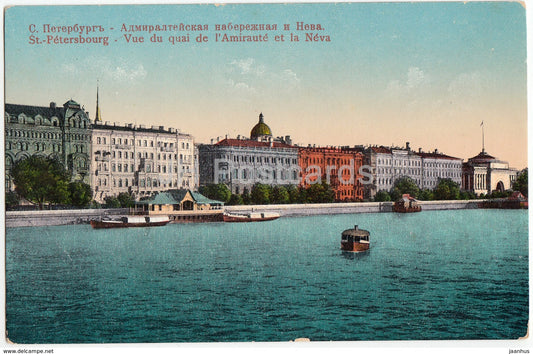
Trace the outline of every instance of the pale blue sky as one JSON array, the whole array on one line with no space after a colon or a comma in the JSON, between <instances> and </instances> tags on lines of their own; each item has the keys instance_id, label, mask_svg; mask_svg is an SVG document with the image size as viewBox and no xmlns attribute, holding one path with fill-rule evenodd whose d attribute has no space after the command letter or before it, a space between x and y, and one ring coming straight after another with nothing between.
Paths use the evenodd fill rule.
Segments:
<instances>
[{"instance_id":1,"label":"pale blue sky","mask_svg":"<svg viewBox=\"0 0 533 354\"><path fill-rule=\"evenodd\" d=\"M315 143L319 145L393 144L402 145L408 140L414 148L435 149L466 159L481 150L480 121L485 120L487 151L521 169L527 165L526 30L525 11L521 4L509 2L493 3L468 2L464 3L395 3L275 4L120 6L34 6L9 8L5 14L5 96L8 103L47 105L51 101L62 103L72 98L83 104L93 117L96 98L96 79L100 80L100 107L105 121L172 126L194 135L199 142L208 142L210 138L225 135L248 135L261 111L275 135L291 135L294 141L302 144ZM166 41L173 32L162 33L164 44L126 44L120 29L122 24L209 24L210 43L172 45ZM99 24L106 28L105 34L110 36L111 45L29 45L29 24L35 24L40 31L45 23L58 25ZM280 30L269 33L269 43L214 43L214 25L230 23L277 24ZM274 43L274 34L305 34L296 30L296 21L321 24L332 41L325 43L295 42ZM283 24L291 24L291 31L283 31ZM192 41L197 34L190 31Z\"/></svg>"}]
</instances>

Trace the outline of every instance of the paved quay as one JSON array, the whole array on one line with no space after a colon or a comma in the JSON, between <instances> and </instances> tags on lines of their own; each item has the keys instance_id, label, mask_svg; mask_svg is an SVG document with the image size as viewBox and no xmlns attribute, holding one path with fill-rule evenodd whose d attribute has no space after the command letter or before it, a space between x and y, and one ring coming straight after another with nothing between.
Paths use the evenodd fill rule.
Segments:
<instances>
[{"instance_id":1,"label":"paved quay","mask_svg":"<svg viewBox=\"0 0 533 354\"><path fill-rule=\"evenodd\" d=\"M282 216L286 217L295 216L364 213L392 212L392 202L371 202L363 203L339 203L317 204L296 204L274 205L260 205L226 206L225 210L229 212L246 212L250 211L263 212L278 212ZM106 216L125 215L129 213L129 209L80 209L78 210L54 210L32 211L7 211L5 221L7 227L20 227L87 224L92 219ZM482 200L475 200L465 201L462 200L458 201L419 201L423 211L440 210L474 209L478 209L478 203Z\"/></svg>"}]
</instances>

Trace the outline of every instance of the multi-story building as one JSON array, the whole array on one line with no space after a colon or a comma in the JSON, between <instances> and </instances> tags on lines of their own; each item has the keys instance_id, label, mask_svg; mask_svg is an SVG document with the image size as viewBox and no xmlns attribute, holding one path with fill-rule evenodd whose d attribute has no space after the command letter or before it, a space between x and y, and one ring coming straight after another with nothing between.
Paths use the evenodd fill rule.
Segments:
<instances>
[{"instance_id":1,"label":"multi-story building","mask_svg":"<svg viewBox=\"0 0 533 354\"><path fill-rule=\"evenodd\" d=\"M462 159L446 155L438 152L436 149L435 151L430 153L424 152L419 152L418 154L422 159L422 177L419 186L422 189L427 189L432 190L436 188L440 179L449 179L461 186L462 176L462 167L463 163Z\"/></svg>"},{"instance_id":2,"label":"multi-story building","mask_svg":"<svg viewBox=\"0 0 533 354\"><path fill-rule=\"evenodd\" d=\"M363 200L363 190L362 177L360 169L363 163L363 156L360 152L331 147L300 147L298 150L299 165L301 169L301 180L300 185L305 188L316 183L325 182L330 185L335 194L335 200L340 201L354 201Z\"/></svg>"},{"instance_id":3,"label":"multi-story building","mask_svg":"<svg viewBox=\"0 0 533 354\"><path fill-rule=\"evenodd\" d=\"M508 162L500 160L486 153L484 148L481 153L469 159L462 166L462 189L468 191L475 193L477 195L484 194L488 194L494 191L504 191L512 188L513 184L516 180L518 173L516 169L510 168Z\"/></svg>"},{"instance_id":4,"label":"multi-story building","mask_svg":"<svg viewBox=\"0 0 533 354\"><path fill-rule=\"evenodd\" d=\"M115 196L123 192L131 193L137 199L165 190L180 188L188 188L195 189L194 142L190 135L183 134L173 128L166 129L162 126L148 128L142 125L125 124L123 126L96 121L92 126L92 148L91 183L94 193L94 199L99 202L103 202L106 196Z\"/></svg>"},{"instance_id":5,"label":"multi-story building","mask_svg":"<svg viewBox=\"0 0 533 354\"><path fill-rule=\"evenodd\" d=\"M373 197L379 190L389 191L393 188L396 181L403 177L408 177L412 179L420 189L426 189L433 190L437 186L440 179L450 179L460 185L462 176L462 159L450 156L440 153L436 150L432 152L424 152L420 149L416 152L411 150L408 141L405 148L379 147L373 146L365 149L366 164L368 163L373 175L373 184L368 184L365 193L365 197Z\"/></svg>"},{"instance_id":6,"label":"multi-story building","mask_svg":"<svg viewBox=\"0 0 533 354\"><path fill-rule=\"evenodd\" d=\"M226 138L215 143L198 145L199 157L199 167L200 185L206 185L216 183L226 183L233 193L240 194L251 191L254 184L259 183L273 185L299 185L298 148L287 143L291 141L289 136L283 139L274 139L271 130L264 122L264 118L261 113L258 122L251 131L249 139L240 137L236 139Z\"/></svg>"},{"instance_id":7,"label":"multi-story building","mask_svg":"<svg viewBox=\"0 0 533 354\"><path fill-rule=\"evenodd\" d=\"M366 160L370 167L373 178L373 183L366 185L367 189L364 197L374 197L377 192L382 190L389 191L393 188L395 183L399 178L407 176L414 180L420 186L422 183L422 159L418 154L411 150L408 142L405 149L380 146L381 147L371 146L365 150Z\"/></svg>"},{"instance_id":8,"label":"multi-story building","mask_svg":"<svg viewBox=\"0 0 533 354\"><path fill-rule=\"evenodd\" d=\"M16 162L25 157L33 155L39 155L58 158L71 174L71 179L90 183L89 172L90 160L89 156L90 146L90 124L89 115L76 101L70 100L59 108L53 101L48 107L11 104L5 104L5 167L6 189L10 191L14 187L9 173L12 165Z\"/></svg>"}]
</instances>

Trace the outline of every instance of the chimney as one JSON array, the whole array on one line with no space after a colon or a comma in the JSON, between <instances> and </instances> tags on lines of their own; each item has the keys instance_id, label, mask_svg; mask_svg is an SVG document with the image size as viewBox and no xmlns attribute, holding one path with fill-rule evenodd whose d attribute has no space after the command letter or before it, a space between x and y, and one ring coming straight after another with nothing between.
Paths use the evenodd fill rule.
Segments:
<instances>
[{"instance_id":1,"label":"chimney","mask_svg":"<svg viewBox=\"0 0 533 354\"><path fill-rule=\"evenodd\" d=\"M54 102L50 102L50 109L56 109L56 103Z\"/></svg>"},{"instance_id":2,"label":"chimney","mask_svg":"<svg viewBox=\"0 0 533 354\"><path fill-rule=\"evenodd\" d=\"M419 148L418 151L420 154L422 152L422 148Z\"/></svg>"},{"instance_id":3,"label":"chimney","mask_svg":"<svg viewBox=\"0 0 533 354\"><path fill-rule=\"evenodd\" d=\"M436 155L438 153L438 149L435 149L434 152Z\"/></svg>"},{"instance_id":4,"label":"chimney","mask_svg":"<svg viewBox=\"0 0 533 354\"><path fill-rule=\"evenodd\" d=\"M410 151L410 143L408 142L406 142L406 150Z\"/></svg>"}]
</instances>

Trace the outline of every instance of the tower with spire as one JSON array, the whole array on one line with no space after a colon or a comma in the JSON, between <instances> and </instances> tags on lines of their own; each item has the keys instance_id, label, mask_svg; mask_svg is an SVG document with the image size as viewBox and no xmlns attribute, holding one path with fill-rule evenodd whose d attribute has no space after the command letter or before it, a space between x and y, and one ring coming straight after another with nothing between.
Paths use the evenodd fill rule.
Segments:
<instances>
[{"instance_id":1,"label":"tower with spire","mask_svg":"<svg viewBox=\"0 0 533 354\"><path fill-rule=\"evenodd\" d=\"M99 85L97 81L97 93L96 108L95 123L98 122L102 122L100 110L99 105Z\"/></svg>"}]
</instances>

